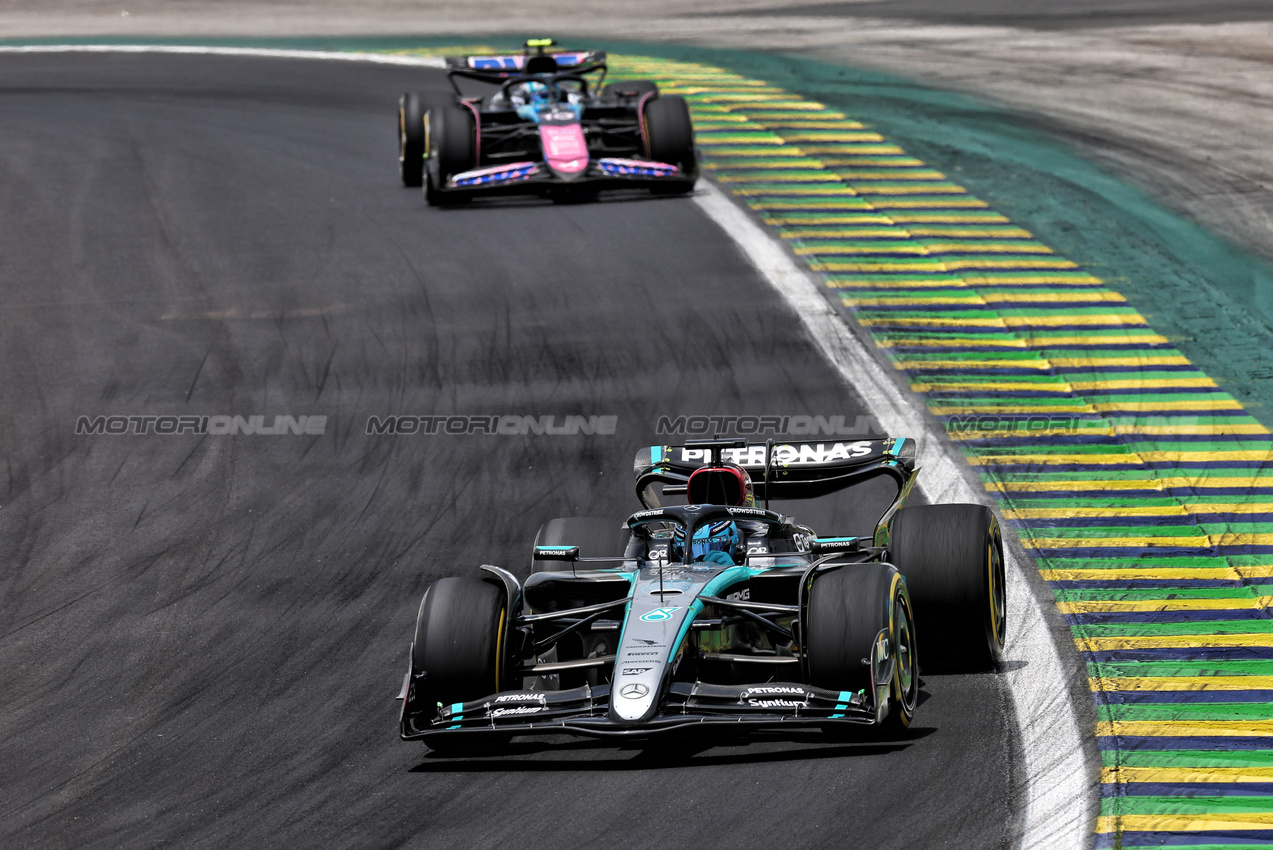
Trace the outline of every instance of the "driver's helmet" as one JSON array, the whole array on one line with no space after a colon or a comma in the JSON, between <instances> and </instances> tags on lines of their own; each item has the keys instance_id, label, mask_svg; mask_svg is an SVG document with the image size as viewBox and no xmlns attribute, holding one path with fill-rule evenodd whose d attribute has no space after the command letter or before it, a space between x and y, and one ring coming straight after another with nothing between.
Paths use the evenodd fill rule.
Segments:
<instances>
[{"instance_id":1,"label":"driver's helmet","mask_svg":"<svg viewBox=\"0 0 1273 850\"><path fill-rule=\"evenodd\" d=\"M756 507L752 481L746 470L736 463L721 462L713 466L706 466L695 470L688 479L686 489L687 501L693 504L712 504L749 507Z\"/></svg>"},{"instance_id":2,"label":"driver's helmet","mask_svg":"<svg viewBox=\"0 0 1273 850\"><path fill-rule=\"evenodd\" d=\"M537 106L548 104L551 100L551 93L548 85L539 81L532 80L516 85L509 93L510 101L514 104L520 106L528 105Z\"/></svg>"},{"instance_id":3,"label":"driver's helmet","mask_svg":"<svg viewBox=\"0 0 1273 850\"><path fill-rule=\"evenodd\" d=\"M741 536L735 522L728 520L722 520L700 526L694 533L691 545L693 563L705 561L725 565L735 565L742 550ZM674 560L683 560L685 529L678 525L674 531L671 547L671 555Z\"/></svg>"}]
</instances>

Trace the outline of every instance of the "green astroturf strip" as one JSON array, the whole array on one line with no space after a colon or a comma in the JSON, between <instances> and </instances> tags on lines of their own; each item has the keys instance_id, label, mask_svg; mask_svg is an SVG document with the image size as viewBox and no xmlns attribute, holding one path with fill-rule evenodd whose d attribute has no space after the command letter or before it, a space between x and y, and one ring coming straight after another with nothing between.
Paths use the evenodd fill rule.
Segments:
<instances>
[{"instance_id":1,"label":"green astroturf strip","mask_svg":"<svg viewBox=\"0 0 1273 850\"><path fill-rule=\"evenodd\" d=\"M1194 662L1144 662L1088 663L1089 677L1099 678L1238 676L1264 676L1273 675L1273 659ZM1273 747L1273 737L1269 742Z\"/></svg>"},{"instance_id":2,"label":"green astroturf strip","mask_svg":"<svg viewBox=\"0 0 1273 850\"><path fill-rule=\"evenodd\" d=\"M1273 812L1273 796L1153 796L1130 795L1101 799L1101 815L1182 815L1212 813L1217 814L1241 814L1257 812ZM1197 850L1198 845L1190 844L1188 850ZM1230 848L1234 845L1221 845Z\"/></svg>"},{"instance_id":3,"label":"green astroturf strip","mask_svg":"<svg viewBox=\"0 0 1273 850\"><path fill-rule=\"evenodd\" d=\"M1192 750L1148 751L1127 751L1105 750L1101 752L1102 765L1106 767L1192 767L1201 768L1248 767L1273 767L1273 748L1265 750L1227 751Z\"/></svg>"}]
</instances>

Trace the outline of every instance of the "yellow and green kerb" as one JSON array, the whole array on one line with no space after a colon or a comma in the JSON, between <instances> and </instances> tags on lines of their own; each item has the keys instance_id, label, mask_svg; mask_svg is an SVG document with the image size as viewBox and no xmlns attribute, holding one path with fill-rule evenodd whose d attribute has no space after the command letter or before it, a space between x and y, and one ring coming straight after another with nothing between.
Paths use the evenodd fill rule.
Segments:
<instances>
[{"instance_id":1,"label":"yellow and green kerb","mask_svg":"<svg viewBox=\"0 0 1273 850\"><path fill-rule=\"evenodd\" d=\"M1273 443L1267 430L1102 281L879 132L846 114L742 74L709 65L627 57L611 63L619 76L655 78L663 91L690 101L705 175L749 205L833 289L841 305L908 378L1000 503L1000 513L1033 554L1087 663L1100 721L1094 731L1104 761L1096 846L1229 847L1273 843Z\"/></svg>"}]
</instances>

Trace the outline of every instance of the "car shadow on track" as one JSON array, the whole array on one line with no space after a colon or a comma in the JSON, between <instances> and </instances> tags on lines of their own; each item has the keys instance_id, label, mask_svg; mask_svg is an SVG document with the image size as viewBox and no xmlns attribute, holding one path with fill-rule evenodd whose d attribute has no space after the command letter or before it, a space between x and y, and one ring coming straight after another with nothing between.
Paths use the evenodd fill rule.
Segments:
<instances>
[{"instance_id":1,"label":"car shadow on track","mask_svg":"<svg viewBox=\"0 0 1273 850\"><path fill-rule=\"evenodd\" d=\"M462 202L451 203L441 207L423 207L431 211L441 211L450 214L465 210L474 211L510 208L543 208L555 206L579 206L599 204L617 204L639 202L673 202L693 196L694 192L677 195L660 195L644 190L619 188L593 192L582 191L564 192L549 196L531 195L503 195L477 196Z\"/></svg>"},{"instance_id":2,"label":"car shadow on track","mask_svg":"<svg viewBox=\"0 0 1273 850\"><path fill-rule=\"evenodd\" d=\"M829 743L812 736L783 738L668 739L653 743L619 745L588 740L530 739L513 741L496 752L480 755L445 755L431 751L423 762L410 769L409 773L556 772L615 772L637 770L677 769L689 766L711 766L799 762L843 758L879 756L904 750L937 731L934 727L909 729L904 737L863 736L858 740L842 740Z\"/></svg>"}]
</instances>

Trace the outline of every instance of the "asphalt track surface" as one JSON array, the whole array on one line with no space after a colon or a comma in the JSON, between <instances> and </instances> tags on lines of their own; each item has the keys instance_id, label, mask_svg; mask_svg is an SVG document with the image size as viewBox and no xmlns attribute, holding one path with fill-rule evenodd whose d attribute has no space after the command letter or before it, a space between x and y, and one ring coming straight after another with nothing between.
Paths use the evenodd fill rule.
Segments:
<instances>
[{"instance_id":1,"label":"asphalt track surface","mask_svg":"<svg viewBox=\"0 0 1273 850\"><path fill-rule=\"evenodd\" d=\"M396 739L396 701L418 599L428 581L493 561L525 574L528 545L540 523L558 515L624 516L634 508L629 460L663 413L856 414L861 404L819 357L781 301L718 230L685 199L613 198L589 205L507 202L437 212L397 183L390 121L399 91L442 85L433 71L339 63L194 56L42 55L0 58L0 324L2 328L0 534L8 560L0 590L0 846L656 846L843 846L1011 846L1016 835L1015 729L1007 696L996 676L928 676L917 725L907 740L824 745L805 739L631 747L534 740L496 758L442 759ZM366 436L371 414L615 414L616 436ZM75 435L79 415L327 415L323 436ZM800 518L825 523L827 509Z\"/></svg>"}]
</instances>

